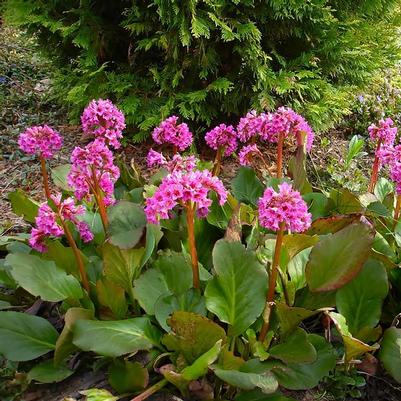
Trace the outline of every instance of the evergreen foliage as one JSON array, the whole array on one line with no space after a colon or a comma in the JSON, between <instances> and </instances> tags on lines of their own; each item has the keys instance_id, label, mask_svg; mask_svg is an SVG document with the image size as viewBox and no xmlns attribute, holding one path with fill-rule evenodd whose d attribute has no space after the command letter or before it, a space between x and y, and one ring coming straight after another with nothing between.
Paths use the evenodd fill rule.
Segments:
<instances>
[{"instance_id":1,"label":"evergreen foliage","mask_svg":"<svg viewBox=\"0 0 401 401\"><path fill-rule=\"evenodd\" d=\"M283 103L306 115L316 130L327 129L349 112L356 91L368 83L375 72L393 64L399 57L397 38L401 15L397 0L202 0L112 0L5 0L5 20L35 33L50 56L59 64L57 95L59 100L70 105L73 116L77 117L90 98L109 97L124 111L135 140L143 140L160 120L174 113L179 114L191 123L193 129L205 129L217 121L237 122L238 118L251 108L270 110Z\"/></svg>"}]
</instances>

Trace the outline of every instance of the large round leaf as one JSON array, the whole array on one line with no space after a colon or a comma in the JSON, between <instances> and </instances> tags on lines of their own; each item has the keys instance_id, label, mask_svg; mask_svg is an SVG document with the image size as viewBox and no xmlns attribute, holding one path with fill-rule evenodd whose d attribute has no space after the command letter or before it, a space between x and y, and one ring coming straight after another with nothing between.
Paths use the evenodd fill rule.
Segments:
<instances>
[{"instance_id":1,"label":"large round leaf","mask_svg":"<svg viewBox=\"0 0 401 401\"><path fill-rule=\"evenodd\" d=\"M180 295L186 292L192 285L192 270L185 257L181 254L173 252L167 252L159 256L154 265L154 267L144 272L134 283L134 294L140 305L149 315L155 315L155 305L159 297L173 294Z\"/></svg>"},{"instance_id":2,"label":"large round leaf","mask_svg":"<svg viewBox=\"0 0 401 401\"><path fill-rule=\"evenodd\" d=\"M330 234L325 237L317 244L312 249L306 269L306 277L309 288L313 291L328 291L340 288L351 280L358 274L369 255L374 238L374 234L369 224L362 222L353 223L334 234Z\"/></svg>"},{"instance_id":3,"label":"large round leaf","mask_svg":"<svg viewBox=\"0 0 401 401\"><path fill-rule=\"evenodd\" d=\"M140 240L144 232L146 224L146 217L141 206L131 202L125 201L121 201L110 208L108 213L109 223L108 231L110 236L109 240L112 244L124 249L128 249L134 247Z\"/></svg>"},{"instance_id":4,"label":"large round leaf","mask_svg":"<svg viewBox=\"0 0 401 401\"><path fill-rule=\"evenodd\" d=\"M392 327L385 331L381 345L379 356L382 363L385 368L392 376L396 380L401 384L401 329Z\"/></svg>"},{"instance_id":5,"label":"large round leaf","mask_svg":"<svg viewBox=\"0 0 401 401\"><path fill-rule=\"evenodd\" d=\"M52 325L46 320L40 317L30 315L24 313L8 311L9 312L0 312L0 354L4 354L5 358L14 361L26 361L34 359L49 352L54 349L58 334Z\"/></svg>"},{"instance_id":6,"label":"large round leaf","mask_svg":"<svg viewBox=\"0 0 401 401\"><path fill-rule=\"evenodd\" d=\"M144 253L144 248L134 249L122 249L109 243L105 243L102 248L104 265L104 273L108 280L122 288L124 288L129 294L132 289L134 279L138 274L141 264L141 260Z\"/></svg>"},{"instance_id":7,"label":"large round leaf","mask_svg":"<svg viewBox=\"0 0 401 401\"><path fill-rule=\"evenodd\" d=\"M337 291L336 298L337 309L339 313L345 317L350 333L361 340L366 340L361 336L363 330L374 328L378 324L380 319L383 300L387 296L388 290L388 279L386 270L380 262L371 259L367 261L359 274L349 283Z\"/></svg>"},{"instance_id":8,"label":"large round leaf","mask_svg":"<svg viewBox=\"0 0 401 401\"><path fill-rule=\"evenodd\" d=\"M148 318L138 317L138 318L116 321L104 321L78 320L73 328L74 334L73 343L79 348L85 351L92 351L98 354L106 356L114 357L140 350L146 350L159 345L160 335L159 330L152 326Z\"/></svg>"},{"instance_id":9,"label":"large round leaf","mask_svg":"<svg viewBox=\"0 0 401 401\"><path fill-rule=\"evenodd\" d=\"M228 242L220 239L216 244L213 250L213 262L216 275L212 280L208 282L205 293L206 303L207 309L219 317L220 320L229 324L229 335L232 336L241 334L260 316L263 311L265 304L265 298L267 290L267 274L265 269L259 262L256 256L253 252L246 250L244 246L238 242Z\"/></svg>"},{"instance_id":10,"label":"large round leaf","mask_svg":"<svg viewBox=\"0 0 401 401\"><path fill-rule=\"evenodd\" d=\"M62 301L68 298L77 299L81 298L83 294L80 284L76 278L66 273L63 269L59 267L52 261L44 260L37 256L23 253L9 254L6 259L6 264L11 267L11 274L20 286L35 296L41 297L44 300L54 302Z\"/></svg>"},{"instance_id":11,"label":"large round leaf","mask_svg":"<svg viewBox=\"0 0 401 401\"><path fill-rule=\"evenodd\" d=\"M323 377L324 377L335 367L336 361L336 355L333 348L324 338L317 335L309 334L308 339L316 349L317 355L316 361L312 363L292 364L272 369L280 385L288 389L295 390L301 390L315 387Z\"/></svg>"},{"instance_id":12,"label":"large round leaf","mask_svg":"<svg viewBox=\"0 0 401 401\"><path fill-rule=\"evenodd\" d=\"M75 373L64 365L55 365L52 359L41 363L32 368L27 375L27 380L32 381L33 380L42 383L52 383L61 381Z\"/></svg>"},{"instance_id":13,"label":"large round leaf","mask_svg":"<svg viewBox=\"0 0 401 401\"><path fill-rule=\"evenodd\" d=\"M232 181L232 191L235 198L240 202L250 203L256 205L257 201L263 194L264 186L256 175L254 170L248 167L241 167L236 177Z\"/></svg>"},{"instance_id":14,"label":"large round leaf","mask_svg":"<svg viewBox=\"0 0 401 401\"><path fill-rule=\"evenodd\" d=\"M261 373L256 373L244 372L232 370L215 369L215 375L225 382L235 387L245 390L252 390L258 387L264 393L268 394L273 393L277 390L278 386L277 380L273 374L269 371Z\"/></svg>"}]
</instances>

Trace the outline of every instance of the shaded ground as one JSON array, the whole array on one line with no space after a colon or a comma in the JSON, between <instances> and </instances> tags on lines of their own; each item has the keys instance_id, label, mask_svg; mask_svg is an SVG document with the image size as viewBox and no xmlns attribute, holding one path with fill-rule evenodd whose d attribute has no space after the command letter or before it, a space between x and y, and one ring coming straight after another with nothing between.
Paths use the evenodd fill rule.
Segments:
<instances>
[{"instance_id":1,"label":"shaded ground","mask_svg":"<svg viewBox=\"0 0 401 401\"><path fill-rule=\"evenodd\" d=\"M51 93L51 67L47 61L37 55L34 42L27 41L13 30L0 26L0 213L2 217L0 223L0 233L15 232L27 230L28 226L17 216L12 213L7 197L8 193L18 188L22 188L39 201L43 200L40 178L39 166L34 158L28 157L18 150L17 141L19 133L29 126L46 123L58 130L64 136L64 148L51 163L52 166L68 163L71 150L82 141L79 126L68 124L66 117L66 112L52 102ZM344 158L346 152L349 133L334 131L323 139L317 138L308 168L316 186L324 187L329 183L355 183L355 176L359 181L354 185L364 185L372 156L364 156L346 172L343 168ZM79 399L78 391L86 388L105 385L105 373L85 370L63 382L52 386L33 386L22 400L29 401L60 401L68 398ZM369 401L395 401L401 399L401 392L388 379L369 377L362 400ZM133 156L138 165L145 169L145 159L150 145L129 145L122 151L128 160ZM291 392L287 395L301 401L334 400L322 392ZM234 157L225 161L222 172L223 178L227 181L235 175L238 165ZM209 159L213 157L211 152L202 147L200 151L201 155ZM272 160L273 149L265 149L266 158ZM172 400L165 395L156 397L153 401Z\"/></svg>"}]
</instances>

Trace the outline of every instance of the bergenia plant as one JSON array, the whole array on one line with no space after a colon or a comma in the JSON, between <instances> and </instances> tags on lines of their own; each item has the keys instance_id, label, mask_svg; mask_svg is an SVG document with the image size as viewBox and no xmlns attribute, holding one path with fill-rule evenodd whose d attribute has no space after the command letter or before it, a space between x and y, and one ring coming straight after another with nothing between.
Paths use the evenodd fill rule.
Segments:
<instances>
[{"instance_id":1,"label":"bergenia plant","mask_svg":"<svg viewBox=\"0 0 401 401\"><path fill-rule=\"evenodd\" d=\"M73 151L71 157L72 166L67 178L69 184L78 200L86 199L88 202L94 198L99 209L99 213L101 217L103 226L106 232L108 221L106 207L114 203L114 184L120 176L119 168L115 165L112 151L106 146L104 142L96 139L83 148L77 146Z\"/></svg>"},{"instance_id":2,"label":"bergenia plant","mask_svg":"<svg viewBox=\"0 0 401 401\"><path fill-rule=\"evenodd\" d=\"M106 146L110 146L117 150L121 146L120 141L122 137L122 133L125 128L125 119L123 113L109 100L98 99L100 100L93 100L84 110L81 119L82 128L85 135L104 142Z\"/></svg>"},{"instance_id":3,"label":"bergenia plant","mask_svg":"<svg viewBox=\"0 0 401 401\"><path fill-rule=\"evenodd\" d=\"M50 199L51 195L46 164L46 160L53 158L54 154L61 149L63 142L62 137L55 131L47 125L37 126L29 128L19 136L18 144L21 150L28 154L37 156L40 161L41 171L46 198Z\"/></svg>"},{"instance_id":4,"label":"bergenia plant","mask_svg":"<svg viewBox=\"0 0 401 401\"><path fill-rule=\"evenodd\" d=\"M218 176L220 172L221 160L223 156L230 156L237 148L237 134L233 126L224 124L220 124L211 130L207 132L205 136L205 140L209 147L216 150L216 154L214 162L213 175Z\"/></svg>"},{"instance_id":5,"label":"bergenia plant","mask_svg":"<svg viewBox=\"0 0 401 401\"><path fill-rule=\"evenodd\" d=\"M93 235L87 223L80 220L78 216L82 215L86 211L82 205L76 205L74 199L70 197L62 200L62 194L58 193L50 197L50 203L53 208L46 202L39 207L38 214L36 218L36 226L32 229L29 244L36 250L40 252L47 252L47 247L45 241L48 238L65 236L74 254L80 274L82 284L89 294L89 283L81 253L77 246L72 233L69 227L69 222L73 225L79 233L81 238L85 242L89 242L93 239Z\"/></svg>"},{"instance_id":6,"label":"bergenia plant","mask_svg":"<svg viewBox=\"0 0 401 401\"><path fill-rule=\"evenodd\" d=\"M369 135L372 142L376 145L375 158L373 165L372 170L368 191L373 192L377 182L379 169L380 169L380 159L381 149L382 145L389 146L393 146L397 133L397 129L394 124L391 118L386 118L379 121L378 125L372 123L368 128Z\"/></svg>"},{"instance_id":7,"label":"bergenia plant","mask_svg":"<svg viewBox=\"0 0 401 401\"><path fill-rule=\"evenodd\" d=\"M382 177L373 196L353 193L344 188L321 189L306 182L305 153L311 148L314 135L306 120L288 107L269 113L248 112L235 129L222 123L206 134L206 144L217 151L214 174L230 155L238 156L240 167L227 192L229 177L218 178L193 154L182 154L194 140L188 126L173 115L153 131L154 139L164 153L151 149L148 154L149 184L133 166L115 165L112 149L119 148L125 118L109 100L92 101L82 116L83 131L93 142L73 150L70 163L53 175L63 194L47 192L48 201L40 205L18 190L9 196L14 210L34 224L28 244L22 235L16 244L5 238L7 257L0 264L0 280L10 286L10 305L1 302L0 321L0 339L14 336L19 342L0 341L0 354L12 361L41 360L27 375L33 381L61 380L73 373L69 368L86 352L80 366L93 353L109 364L108 375L111 388L135 401L142 401L164 387L186 399L240 401L284 398L279 389L305 389L326 385L328 378L363 370L373 360L379 360L387 372L401 383L401 329L397 327L397 306L400 301L401 259L398 221L401 205L401 145L394 146L395 127L387 120L371 129L372 139L381 143L377 150L378 165L387 166L398 198L394 203L393 184ZM61 147L61 139L50 129L38 126L20 137L21 148L46 160ZM15 311L18 286L33 296L50 302L66 315L58 320L61 334L44 317ZM287 164L282 151L287 143L297 147L296 157ZM277 148L277 161L268 164L263 153L270 147ZM118 399L106 390L91 389L84 394ZM277 177L263 173L277 168ZM244 147L235 155L238 142ZM202 261L202 283L198 258ZM97 220L100 214L105 233ZM51 351L52 361L45 360ZM330 336L334 325L336 336Z\"/></svg>"},{"instance_id":8,"label":"bergenia plant","mask_svg":"<svg viewBox=\"0 0 401 401\"><path fill-rule=\"evenodd\" d=\"M210 190L216 192L219 198L219 204L222 205L227 201L227 193L222 182L216 177L211 174L209 170L198 171L194 169L194 166L187 166L187 170L176 170L164 177L160 185L152 196L146 199L145 211L148 222L157 225L160 219L170 219L172 216L172 211L178 206L185 210L186 215L189 250L190 250L193 273L193 284L194 288L199 288L200 283L199 278L199 273L198 258L196 246L194 225L195 221L195 214L202 219L208 215L212 201L208 196Z\"/></svg>"},{"instance_id":9,"label":"bergenia plant","mask_svg":"<svg viewBox=\"0 0 401 401\"><path fill-rule=\"evenodd\" d=\"M279 264L283 239L285 231L299 233L306 231L311 226L311 215L308 211L308 207L298 191L293 190L291 185L287 183L283 183L279 185L279 192L270 187L265 190L263 196L258 202L259 224L263 227L277 233L273 260L269 275L268 291L266 301L266 309L264 315L264 322L259 337L260 342L264 341L269 329L271 310L273 304L277 280Z\"/></svg>"}]
</instances>

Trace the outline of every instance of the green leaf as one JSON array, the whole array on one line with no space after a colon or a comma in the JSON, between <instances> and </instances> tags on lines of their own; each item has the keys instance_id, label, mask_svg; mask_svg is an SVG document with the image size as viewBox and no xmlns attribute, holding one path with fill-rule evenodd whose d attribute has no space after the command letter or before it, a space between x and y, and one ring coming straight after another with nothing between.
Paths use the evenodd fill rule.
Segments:
<instances>
[{"instance_id":1,"label":"green leaf","mask_svg":"<svg viewBox=\"0 0 401 401\"><path fill-rule=\"evenodd\" d=\"M343 340L345 349L344 360L346 367L355 358L360 356L368 352L374 351L378 349L378 345L371 346L353 337L349 331L346 320L341 314L333 312L329 312L329 315L335 325L341 336Z\"/></svg>"},{"instance_id":2,"label":"green leaf","mask_svg":"<svg viewBox=\"0 0 401 401\"><path fill-rule=\"evenodd\" d=\"M246 250L244 246L238 242L227 242L223 240L219 240L216 244L213 250L213 260L216 276L208 282L205 292L206 304L207 309L218 316L220 320L229 324L229 335L234 336L242 333L260 316L263 311L265 303L265 296L267 289L267 274L265 269L259 262L255 254L251 251Z\"/></svg>"},{"instance_id":3,"label":"green leaf","mask_svg":"<svg viewBox=\"0 0 401 401\"><path fill-rule=\"evenodd\" d=\"M27 377L28 381L36 381L42 383L52 383L59 382L65 379L73 374L74 372L63 365L55 365L52 359L41 363L32 368L28 373Z\"/></svg>"},{"instance_id":4,"label":"green leaf","mask_svg":"<svg viewBox=\"0 0 401 401\"><path fill-rule=\"evenodd\" d=\"M184 379L188 381L192 381L204 376L207 372L210 365L216 361L218 357L221 350L221 346L222 340L218 340L213 347L208 350L208 351L204 353L195 360L192 365L188 366L181 372Z\"/></svg>"},{"instance_id":5,"label":"green leaf","mask_svg":"<svg viewBox=\"0 0 401 401\"><path fill-rule=\"evenodd\" d=\"M284 236L283 241L283 245L288 255L288 259L290 260L296 256L296 255L302 251L315 245L319 241L319 237L316 235L311 236L304 234L290 234Z\"/></svg>"},{"instance_id":6,"label":"green leaf","mask_svg":"<svg viewBox=\"0 0 401 401\"><path fill-rule=\"evenodd\" d=\"M387 179L383 177L380 177L375 187L374 192L374 193L380 202L384 202L387 196L393 192L394 190L394 184Z\"/></svg>"},{"instance_id":7,"label":"green leaf","mask_svg":"<svg viewBox=\"0 0 401 401\"><path fill-rule=\"evenodd\" d=\"M57 340L55 347L55 351L54 358L55 363L59 364L71 354L77 350L77 347L72 343L74 334L73 335L74 326L75 322L79 320L90 320L94 318L94 312L91 310L80 308L69 308L64 317L64 327L60 335Z\"/></svg>"},{"instance_id":8,"label":"green leaf","mask_svg":"<svg viewBox=\"0 0 401 401\"><path fill-rule=\"evenodd\" d=\"M194 289L190 289L185 293L177 296L173 294L159 297L155 305L155 316L162 328L168 332L171 330L167 323L168 318L176 311L184 311L196 313L205 316L206 312L205 301L199 290Z\"/></svg>"},{"instance_id":9,"label":"green leaf","mask_svg":"<svg viewBox=\"0 0 401 401\"><path fill-rule=\"evenodd\" d=\"M237 176L232 180L232 191L235 198L240 202L250 203L251 204L256 205L259 198L263 195L264 187L260 180L256 175L253 169L246 167L241 167L238 172Z\"/></svg>"},{"instance_id":10,"label":"green leaf","mask_svg":"<svg viewBox=\"0 0 401 401\"><path fill-rule=\"evenodd\" d=\"M143 367L140 363L136 362L132 362L126 361L116 360L109 366L108 373L108 379L111 386L120 394L135 392L146 388L148 384L149 380L149 374L147 369Z\"/></svg>"},{"instance_id":11,"label":"green leaf","mask_svg":"<svg viewBox=\"0 0 401 401\"><path fill-rule=\"evenodd\" d=\"M217 377L224 381L232 386L245 390L252 390L258 388L265 394L273 393L277 390L278 386L278 382L274 375L270 371L266 371L262 373L256 373L244 372L233 370L225 370L217 368L214 371Z\"/></svg>"},{"instance_id":12,"label":"green leaf","mask_svg":"<svg viewBox=\"0 0 401 401\"><path fill-rule=\"evenodd\" d=\"M379 353L379 357L383 365L386 370L397 382L401 383L401 329L393 327L389 327L385 332L381 344L381 348Z\"/></svg>"},{"instance_id":13,"label":"green leaf","mask_svg":"<svg viewBox=\"0 0 401 401\"><path fill-rule=\"evenodd\" d=\"M269 352L272 357L276 358L288 363L310 363L315 361L317 357L316 351L312 344L308 340L307 334L302 328L296 328L294 332L289 335L283 342L270 348Z\"/></svg>"},{"instance_id":14,"label":"green leaf","mask_svg":"<svg viewBox=\"0 0 401 401\"><path fill-rule=\"evenodd\" d=\"M235 401L296 401L292 398L288 398L279 393L269 394L265 394L259 390L252 390L254 391L244 392L242 393L235 398Z\"/></svg>"},{"instance_id":15,"label":"green leaf","mask_svg":"<svg viewBox=\"0 0 401 401\"><path fill-rule=\"evenodd\" d=\"M273 371L280 385L291 390L300 390L312 388L318 385L318 384L323 377L327 376L332 369L334 369L336 362L336 354L334 348L322 337L310 333L307 338L317 351L317 358L315 362L307 364L308 363L296 364L289 364L286 366L273 368Z\"/></svg>"},{"instance_id":16,"label":"green leaf","mask_svg":"<svg viewBox=\"0 0 401 401\"><path fill-rule=\"evenodd\" d=\"M51 177L54 184L61 189L65 191L72 191L72 188L68 185L67 181L67 177L69 173L71 168L71 164L63 164L65 165L60 165L51 169Z\"/></svg>"},{"instance_id":17,"label":"green leaf","mask_svg":"<svg viewBox=\"0 0 401 401\"><path fill-rule=\"evenodd\" d=\"M291 307L283 303L277 302L275 310L280 324L280 328L283 335L285 335L295 330L299 324L304 320L318 313L318 312L305 309L301 307Z\"/></svg>"},{"instance_id":18,"label":"green leaf","mask_svg":"<svg viewBox=\"0 0 401 401\"><path fill-rule=\"evenodd\" d=\"M97 281L96 286L98 299L100 304L109 308L117 319L123 319L126 315L128 309L128 305L126 300L125 293L124 289L118 286L111 281L104 277L101 280Z\"/></svg>"},{"instance_id":19,"label":"green leaf","mask_svg":"<svg viewBox=\"0 0 401 401\"><path fill-rule=\"evenodd\" d=\"M18 312L8 311L6 312L0 312L0 352L7 359L14 361L26 361L34 359L49 352L54 349L58 335L57 331L54 328L48 321L40 317Z\"/></svg>"},{"instance_id":20,"label":"green leaf","mask_svg":"<svg viewBox=\"0 0 401 401\"><path fill-rule=\"evenodd\" d=\"M39 205L35 200L30 199L22 190L18 189L8 194L8 198L11 203L12 211L19 216L23 217L27 222L34 223L39 209Z\"/></svg>"},{"instance_id":21,"label":"green leaf","mask_svg":"<svg viewBox=\"0 0 401 401\"><path fill-rule=\"evenodd\" d=\"M382 311L382 304L388 292L388 279L386 270L380 262L370 259L365 264L360 273L349 283L337 291L336 298L336 303L338 312L345 317L350 333L361 340L366 342L366 339L361 337L362 332L370 328L374 328L379 322Z\"/></svg>"},{"instance_id":22,"label":"green leaf","mask_svg":"<svg viewBox=\"0 0 401 401\"><path fill-rule=\"evenodd\" d=\"M144 248L134 249L122 249L109 243L104 243L102 250L103 254L104 274L107 278L109 280L118 286L125 289L129 294L132 289L134 278L138 275L142 259L144 252Z\"/></svg>"},{"instance_id":23,"label":"green leaf","mask_svg":"<svg viewBox=\"0 0 401 401\"><path fill-rule=\"evenodd\" d=\"M103 321L81 320L76 321L73 329L74 335L73 340L73 344L85 351L91 351L101 355L113 357L142 350L146 350L150 349L154 346L159 346L160 332L151 324L149 319L144 317L116 321Z\"/></svg>"},{"instance_id":24,"label":"green leaf","mask_svg":"<svg viewBox=\"0 0 401 401\"><path fill-rule=\"evenodd\" d=\"M110 243L117 246L122 249L129 249L134 247L140 240L144 232L146 224L146 218L142 206L126 201L121 201L109 208L108 212L109 222L108 230Z\"/></svg>"},{"instance_id":25,"label":"green leaf","mask_svg":"<svg viewBox=\"0 0 401 401\"><path fill-rule=\"evenodd\" d=\"M144 272L134 283L134 295L143 309L148 313L146 314L155 315L155 304L159 297L172 294L179 295L184 293L192 287L192 269L183 255L175 252L166 252L159 256L154 265L154 267Z\"/></svg>"},{"instance_id":26,"label":"green leaf","mask_svg":"<svg viewBox=\"0 0 401 401\"><path fill-rule=\"evenodd\" d=\"M141 263L141 268L146 264L152 255L152 254L157 248L157 246L160 240L163 236L163 233L160 226L161 225L149 224L146 227L146 241L145 252L142 258Z\"/></svg>"},{"instance_id":27,"label":"green leaf","mask_svg":"<svg viewBox=\"0 0 401 401\"><path fill-rule=\"evenodd\" d=\"M56 240L51 240L46 243L48 250L47 252L42 254L42 258L48 260L55 261L56 265L63 269L67 273L79 277L79 272L75 256L72 248L64 246L60 241ZM84 261L85 266L87 263L87 259L83 253L79 251Z\"/></svg>"},{"instance_id":28,"label":"green leaf","mask_svg":"<svg viewBox=\"0 0 401 401\"><path fill-rule=\"evenodd\" d=\"M6 259L6 264L11 267L11 275L17 281L19 285L34 296L38 296L47 301L56 302L64 300L68 298L77 299L81 298L83 294L81 287L77 279L73 276L69 275L52 261L46 261L37 256L22 253L16 254L9 254Z\"/></svg>"},{"instance_id":29,"label":"green leaf","mask_svg":"<svg viewBox=\"0 0 401 401\"><path fill-rule=\"evenodd\" d=\"M334 233L346 227L352 223L360 220L360 214L351 214L346 216L339 215L328 217L319 218L315 220L312 224L310 228L307 232L307 234L312 235L314 234L321 235L332 233Z\"/></svg>"},{"instance_id":30,"label":"green leaf","mask_svg":"<svg viewBox=\"0 0 401 401\"><path fill-rule=\"evenodd\" d=\"M329 201L329 208L332 214L342 214L363 213L364 209L359 200L358 197L347 189L343 188L341 189L334 189L330 192Z\"/></svg>"},{"instance_id":31,"label":"green leaf","mask_svg":"<svg viewBox=\"0 0 401 401\"><path fill-rule=\"evenodd\" d=\"M99 389L93 388L95 389L89 389L84 391L80 391L80 395L81 394L86 396L86 401L118 401L119 397L116 397L112 395L109 391L103 389Z\"/></svg>"},{"instance_id":32,"label":"green leaf","mask_svg":"<svg viewBox=\"0 0 401 401\"><path fill-rule=\"evenodd\" d=\"M367 223L360 222L353 223L334 234L328 235L312 248L306 268L306 277L309 288L313 291L330 291L342 287L354 278L358 274L369 255L374 238L374 233L371 227Z\"/></svg>"},{"instance_id":33,"label":"green leaf","mask_svg":"<svg viewBox=\"0 0 401 401\"><path fill-rule=\"evenodd\" d=\"M205 317L193 313L182 311L178 311L173 314L168 323L172 330L172 333L165 335L162 341L165 346L170 350L182 353L188 364L192 363L199 357L210 349L217 341L226 339L226 335L224 329L217 324Z\"/></svg>"}]
</instances>

